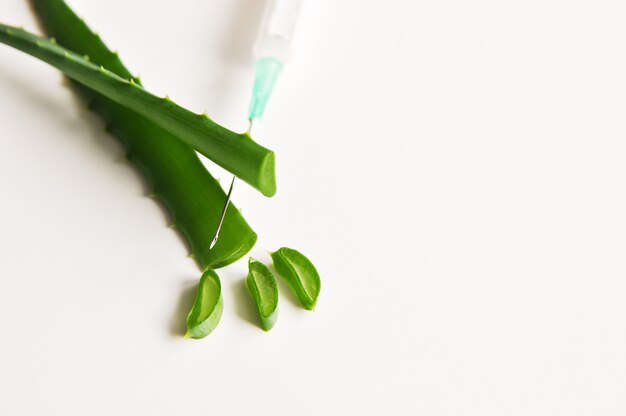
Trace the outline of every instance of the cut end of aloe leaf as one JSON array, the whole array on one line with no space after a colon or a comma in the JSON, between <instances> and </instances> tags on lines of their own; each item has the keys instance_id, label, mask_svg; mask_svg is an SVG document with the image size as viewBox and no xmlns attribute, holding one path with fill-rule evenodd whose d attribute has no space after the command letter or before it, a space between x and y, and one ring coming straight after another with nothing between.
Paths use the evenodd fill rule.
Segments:
<instances>
[{"instance_id":1,"label":"cut end of aloe leaf","mask_svg":"<svg viewBox=\"0 0 626 416\"><path fill-rule=\"evenodd\" d=\"M275 165L275 154L270 151L264 159L261 167L261 171L259 188L263 195L267 197L271 197L275 195L277 190L276 186Z\"/></svg>"}]
</instances>

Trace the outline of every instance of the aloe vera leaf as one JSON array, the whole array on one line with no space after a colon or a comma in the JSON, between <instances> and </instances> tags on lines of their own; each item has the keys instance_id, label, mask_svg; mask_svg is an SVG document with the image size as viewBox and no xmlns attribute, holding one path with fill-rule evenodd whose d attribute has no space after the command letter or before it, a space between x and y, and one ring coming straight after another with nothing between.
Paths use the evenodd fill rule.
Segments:
<instances>
[{"instance_id":1,"label":"aloe vera leaf","mask_svg":"<svg viewBox=\"0 0 626 416\"><path fill-rule=\"evenodd\" d=\"M213 178L200 161L196 153L165 130L139 114L77 83L73 83L89 103L89 107L107 122L107 129L118 138L125 148L129 160L141 170L153 192L167 210L173 223L185 238L195 259L203 271L207 267L215 269L230 264L245 255L255 244L257 236L234 206L229 206L218 242L210 252L209 247L226 197L218 182ZM89 56L92 62L105 66L123 78L131 78L131 73L123 64L116 53L111 52L99 37L61 0L31 0L47 34L55 37L58 43L81 54Z\"/></svg>"},{"instance_id":2,"label":"aloe vera leaf","mask_svg":"<svg viewBox=\"0 0 626 416\"><path fill-rule=\"evenodd\" d=\"M309 259L299 252L289 248L284 247L271 254L275 268L279 275L283 277L296 295L299 300L306 309L313 310L315 306L321 287L320 278L316 269Z\"/></svg>"},{"instance_id":3,"label":"aloe vera leaf","mask_svg":"<svg viewBox=\"0 0 626 416\"><path fill-rule=\"evenodd\" d=\"M187 329L185 337L189 338L200 339L205 337L211 333L217 326L221 317L223 308L223 301L221 291L221 284L218 276L215 271L211 269L207 269L203 274L200 280L194 303L187 318Z\"/></svg>"},{"instance_id":4,"label":"aloe vera leaf","mask_svg":"<svg viewBox=\"0 0 626 416\"><path fill-rule=\"evenodd\" d=\"M126 79L103 67L90 62L84 57L48 40L18 28L0 24L0 42L7 44L47 63L62 71L65 75L114 101L139 113L152 121L233 174L257 189L266 196L273 196L276 191L274 165L274 153L253 141L248 134L237 134L212 121L204 114L196 114L175 104L169 97L160 98L143 89L133 78Z\"/></svg>"},{"instance_id":5,"label":"aloe vera leaf","mask_svg":"<svg viewBox=\"0 0 626 416\"><path fill-rule=\"evenodd\" d=\"M278 316L278 292L277 283L273 274L264 264L250 257L249 264L249 272L246 281L246 285L250 294L256 305L260 318L261 326L265 331L269 331L276 323Z\"/></svg>"}]
</instances>

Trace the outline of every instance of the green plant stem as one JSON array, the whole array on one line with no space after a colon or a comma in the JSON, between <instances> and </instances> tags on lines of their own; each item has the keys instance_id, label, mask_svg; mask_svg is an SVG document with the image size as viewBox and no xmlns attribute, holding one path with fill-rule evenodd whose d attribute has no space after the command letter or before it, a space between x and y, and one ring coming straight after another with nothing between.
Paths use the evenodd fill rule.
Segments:
<instances>
[{"instance_id":1,"label":"green plant stem","mask_svg":"<svg viewBox=\"0 0 626 416\"><path fill-rule=\"evenodd\" d=\"M177 105L167 97L161 98L151 94L144 89L134 80L121 77L110 70L92 63L85 58L55 43L18 28L0 24L0 42L10 45L55 67L74 80L94 90L112 100L133 110L149 119L213 161L268 196L275 195L274 153L256 143L246 134L238 134L226 129L209 119L207 115L196 114Z\"/></svg>"}]
</instances>

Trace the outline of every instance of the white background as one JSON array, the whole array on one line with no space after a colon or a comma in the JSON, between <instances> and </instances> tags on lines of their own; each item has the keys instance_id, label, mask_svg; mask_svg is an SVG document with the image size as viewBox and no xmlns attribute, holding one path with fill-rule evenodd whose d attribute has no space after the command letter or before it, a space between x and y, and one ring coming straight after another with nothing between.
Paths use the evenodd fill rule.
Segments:
<instances>
[{"instance_id":1,"label":"white background","mask_svg":"<svg viewBox=\"0 0 626 416\"><path fill-rule=\"evenodd\" d=\"M318 267L324 284L314 313L297 307L291 295L281 287L280 318L271 333L259 329L244 285L245 260L221 271L225 308L219 328L203 341L184 340L180 335L199 273L177 234L166 227L164 212L150 199L138 173L121 161L122 149L62 83L58 71L0 44L0 415L283 415L399 414L406 415L623 415L626 411L626 145L626 4L621 0L399 1L313 0L306 6L294 61L280 81L264 122L256 131L256 139L277 152L279 194L268 200L247 186L238 186L235 200L261 237L253 255L267 261L266 251L285 245L302 250ZM263 2L248 0L113 0L105 1L71 0L71 4L141 76L146 87L242 132L252 80L250 52ZM24 0L1 0L0 21L35 30L35 22ZM229 176L207 164L226 184Z\"/></svg>"}]
</instances>

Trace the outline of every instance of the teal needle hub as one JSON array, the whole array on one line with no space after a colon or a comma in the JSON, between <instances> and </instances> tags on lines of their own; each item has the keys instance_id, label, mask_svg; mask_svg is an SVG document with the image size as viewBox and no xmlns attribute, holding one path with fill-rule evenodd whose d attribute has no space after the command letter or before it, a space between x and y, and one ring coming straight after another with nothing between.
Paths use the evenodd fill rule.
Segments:
<instances>
[{"instance_id":1,"label":"teal needle hub","mask_svg":"<svg viewBox=\"0 0 626 416\"><path fill-rule=\"evenodd\" d=\"M264 57L257 60L255 64L255 77L252 96L249 109L249 120L261 119L264 113L266 105L270 97L279 76L283 69L283 63L273 57Z\"/></svg>"}]
</instances>

